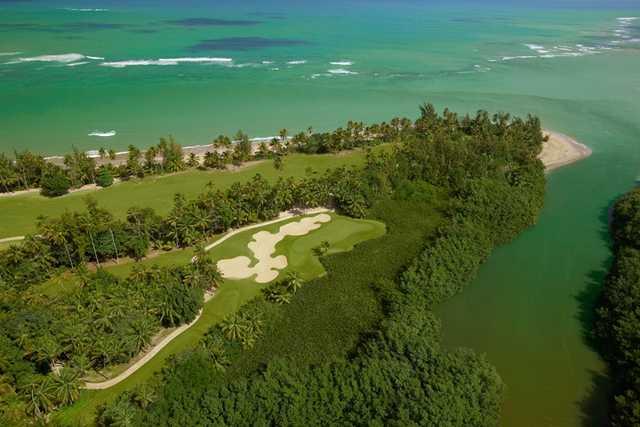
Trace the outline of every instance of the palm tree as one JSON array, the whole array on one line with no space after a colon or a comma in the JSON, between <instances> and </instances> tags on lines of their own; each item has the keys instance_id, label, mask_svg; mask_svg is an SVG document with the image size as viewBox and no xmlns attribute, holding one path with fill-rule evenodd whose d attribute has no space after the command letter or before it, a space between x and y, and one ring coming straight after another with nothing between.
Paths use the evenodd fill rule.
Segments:
<instances>
[{"instance_id":1,"label":"palm tree","mask_svg":"<svg viewBox=\"0 0 640 427\"><path fill-rule=\"evenodd\" d=\"M71 360L72 367L81 375L85 375L91 368L91 363L88 356L84 353L80 353L73 356Z\"/></svg>"},{"instance_id":2,"label":"palm tree","mask_svg":"<svg viewBox=\"0 0 640 427\"><path fill-rule=\"evenodd\" d=\"M256 311L250 311L244 314L243 319L245 322L245 329L248 335L255 337L261 334L263 325L262 314Z\"/></svg>"},{"instance_id":3,"label":"palm tree","mask_svg":"<svg viewBox=\"0 0 640 427\"><path fill-rule=\"evenodd\" d=\"M131 324L132 332L132 336L136 353L139 352L147 346L151 341L151 336L155 328L154 323L149 319L151 318L145 316L135 321Z\"/></svg>"},{"instance_id":4,"label":"palm tree","mask_svg":"<svg viewBox=\"0 0 640 427\"><path fill-rule=\"evenodd\" d=\"M216 369L220 370L224 370L229 363L230 363L225 351L225 344L223 339L220 335L214 334L216 335L207 335L206 338L202 341L202 345L203 349L207 354L210 360L213 364Z\"/></svg>"},{"instance_id":5,"label":"palm tree","mask_svg":"<svg viewBox=\"0 0 640 427\"><path fill-rule=\"evenodd\" d=\"M303 286L303 282L300 276L297 272L291 272L289 273L287 278L285 282L286 283L286 287L288 291L294 294Z\"/></svg>"},{"instance_id":6,"label":"palm tree","mask_svg":"<svg viewBox=\"0 0 640 427\"><path fill-rule=\"evenodd\" d=\"M27 388L26 392L27 408L27 412L38 418L42 417L52 410L54 406L52 400L51 381L49 377L44 377L46 378L39 379L30 384Z\"/></svg>"},{"instance_id":7,"label":"palm tree","mask_svg":"<svg viewBox=\"0 0 640 427\"><path fill-rule=\"evenodd\" d=\"M36 346L36 359L40 362L46 362L49 364L49 368L53 371L59 356L62 352L62 348L60 344L54 339L50 335L46 335L38 340Z\"/></svg>"},{"instance_id":8,"label":"palm tree","mask_svg":"<svg viewBox=\"0 0 640 427\"><path fill-rule=\"evenodd\" d=\"M124 403L118 405L115 409L111 415L111 421L109 425L115 427L133 427L135 424L135 410L133 406L127 401L123 401Z\"/></svg>"},{"instance_id":9,"label":"palm tree","mask_svg":"<svg viewBox=\"0 0 640 427\"><path fill-rule=\"evenodd\" d=\"M263 290L264 293L267 300L280 305L290 303L291 299L291 294L283 287L276 283L276 286L271 286Z\"/></svg>"},{"instance_id":10,"label":"palm tree","mask_svg":"<svg viewBox=\"0 0 640 427\"><path fill-rule=\"evenodd\" d=\"M199 274L201 278L206 281L206 289L217 288L222 280L222 276L217 267L217 265L207 254L204 245L198 245L195 249L195 254L193 260L193 266Z\"/></svg>"},{"instance_id":11,"label":"palm tree","mask_svg":"<svg viewBox=\"0 0 640 427\"><path fill-rule=\"evenodd\" d=\"M133 396L133 400L137 403L140 408L145 409L156 399L156 395L153 389L149 386L145 384L141 386L136 389Z\"/></svg>"},{"instance_id":12,"label":"palm tree","mask_svg":"<svg viewBox=\"0 0 640 427\"><path fill-rule=\"evenodd\" d=\"M281 142L281 148L288 148L288 133L287 129L284 128L279 131L279 135Z\"/></svg>"},{"instance_id":13,"label":"palm tree","mask_svg":"<svg viewBox=\"0 0 640 427\"><path fill-rule=\"evenodd\" d=\"M100 267L100 263L97 252L93 235L91 231L95 224L93 222L91 218L87 216L83 216L83 219L85 227L89 236L92 247L94 254L97 266Z\"/></svg>"},{"instance_id":14,"label":"palm tree","mask_svg":"<svg viewBox=\"0 0 640 427\"><path fill-rule=\"evenodd\" d=\"M88 285L88 284L90 280L90 273L85 263L82 262L76 266L74 270L76 277L79 279L80 283L80 287L83 288Z\"/></svg>"},{"instance_id":15,"label":"palm tree","mask_svg":"<svg viewBox=\"0 0 640 427\"><path fill-rule=\"evenodd\" d=\"M221 322L220 327L226 338L232 341L239 341L245 336L246 332L246 323L242 317L238 315L233 315L226 318Z\"/></svg>"},{"instance_id":16,"label":"palm tree","mask_svg":"<svg viewBox=\"0 0 640 427\"><path fill-rule=\"evenodd\" d=\"M205 238L207 234L207 229L209 226L211 217L209 213L206 209L196 209L194 213L195 226L199 228L202 234L202 237Z\"/></svg>"},{"instance_id":17,"label":"palm tree","mask_svg":"<svg viewBox=\"0 0 640 427\"><path fill-rule=\"evenodd\" d=\"M72 403L79 398L79 372L70 368L63 368L58 373L53 375L53 383L52 390L57 401L64 406Z\"/></svg>"},{"instance_id":18,"label":"palm tree","mask_svg":"<svg viewBox=\"0 0 640 427\"><path fill-rule=\"evenodd\" d=\"M103 337L98 336L93 348L92 361L95 365L103 367L108 365L111 362L113 349L111 342L107 340Z\"/></svg>"}]
</instances>

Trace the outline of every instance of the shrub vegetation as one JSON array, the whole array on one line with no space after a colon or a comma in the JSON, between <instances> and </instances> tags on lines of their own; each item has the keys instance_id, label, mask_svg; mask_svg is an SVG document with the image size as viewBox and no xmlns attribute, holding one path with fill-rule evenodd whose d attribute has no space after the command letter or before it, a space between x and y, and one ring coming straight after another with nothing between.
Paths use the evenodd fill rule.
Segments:
<instances>
[{"instance_id":1,"label":"shrub vegetation","mask_svg":"<svg viewBox=\"0 0 640 427\"><path fill-rule=\"evenodd\" d=\"M599 342L601 351L611 366L613 382L613 393L609 419L612 426L620 427L640 425L640 187L620 198L614 206L611 232L614 242L614 261L606 278L597 310L595 326L595 335Z\"/></svg>"}]
</instances>

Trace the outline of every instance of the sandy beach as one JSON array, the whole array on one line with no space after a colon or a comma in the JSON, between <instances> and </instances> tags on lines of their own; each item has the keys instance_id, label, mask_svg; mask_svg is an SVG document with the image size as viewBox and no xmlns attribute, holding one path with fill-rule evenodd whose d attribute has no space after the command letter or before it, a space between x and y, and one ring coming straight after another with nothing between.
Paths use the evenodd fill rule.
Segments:
<instances>
[{"instance_id":1,"label":"sandy beach","mask_svg":"<svg viewBox=\"0 0 640 427\"><path fill-rule=\"evenodd\" d=\"M548 141L543 143L543 149L538 158L543 162L547 171L551 171L560 167L573 163L590 156L592 154L592 150L583 144L568 136L560 133L548 130L543 130L544 136L548 136Z\"/></svg>"}]
</instances>

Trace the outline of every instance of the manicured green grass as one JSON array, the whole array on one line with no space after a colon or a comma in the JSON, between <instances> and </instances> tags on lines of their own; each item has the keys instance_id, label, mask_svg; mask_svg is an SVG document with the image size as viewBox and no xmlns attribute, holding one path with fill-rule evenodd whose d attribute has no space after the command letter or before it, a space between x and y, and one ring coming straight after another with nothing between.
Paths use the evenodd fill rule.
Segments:
<instances>
[{"instance_id":1,"label":"manicured green grass","mask_svg":"<svg viewBox=\"0 0 640 427\"><path fill-rule=\"evenodd\" d=\"M310 155L296 154L288 156L285 160L283 169L279 171L275 169L271 160L253 163L234 171L204 171L192 170L176 174L161 176L153 176L142 179L123 182L108 188L95 191L83 191L52 199L46 198L36 193L13 197L0 198L0 238L24 235L34 231L37 218L41 215L56 216L67 210L80 210L84 208L83 198L88 195L92 196L104 207L119 217L123 217L131 206L152 207L162 214L167 213L171 207L174 194L180 192L191 197L203 192L207 183L212 182L215 188L225 189L235 182L245 182L260 172L267 180L274 181L281 177L304 177L308 168L319 172L335 167L362 164L365 158L364 151L356 150L351 152L329 155ZM379 146L375 149L384 149L385 146Z\"/></svg>"},{"instance_id":2,"label":"manicured green grass","mask_svg":"<svg viewBox=\"0 0 640 427\"><path fill-rule=\"evenodd\" d=\"M222 283L215 296L205 306L201 319L192 327L175 339L142 368L122 382L111 388L99 391L83 391L79 400L73 405L56 414L55 418L65 424L80 425L91 423L99 405L111 400L124 391L129 390L148 380L161 369L169 357L195 346L208 329L239 309L239 307L258 295L264 286L249 280L227 280ZM385 225L379 222L353 219L331 213L332 221L304 236L296 237L288 236L276 246L276 253L286 255L290 264L282 273L291 270L299 272L306 280L325 274L325 269L311 250L325 240L330 242L332 253L350 250L360 242L378 237L385 233ZM263 230L275 232L283 225L301 218L297 217L261 228L249 230L234 236L209 252L214 260L242 255L252 256L246 244L252 240L253 234ZM192 248L165 254L142 262L146 264L168 265L189 262L193 254ZM108 270L119 276L126 276L134 264L130 263L109 267Z\"/></svg>"}]
</instances>

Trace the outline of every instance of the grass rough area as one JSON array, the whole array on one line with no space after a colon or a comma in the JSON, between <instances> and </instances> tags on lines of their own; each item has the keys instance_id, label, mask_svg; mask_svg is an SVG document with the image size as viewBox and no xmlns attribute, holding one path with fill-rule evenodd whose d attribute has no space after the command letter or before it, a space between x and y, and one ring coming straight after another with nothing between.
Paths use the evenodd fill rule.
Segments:
<instances>
[{"instance_id":1,"label":"grass rough area","mask_svg":"<svg viewBox=\"0 0 640 427\"><path fill-rule=\"evenodd\" d=\"M169 357L195 346L209 328L222 320L228 315L237 311L242 305L260 294L260 290L268 285L260 285L249 279L244 280L226 280L222 283L215 296L205 305L202 317L196 324L175 339L138 371L122 382L106 390L94 391L83 391L79 400L71 406L56 414L54 418L64 425L81 425L92 424L97 406L111 400L124 391L129 390L146 381L162 368ZM354 219L331 213L332 221L304 236L296 237L288 236L276 246L276 253L287 256L290 265L278 276L281 277L289 271L296 271L308 280L325 274L325 269L312 250L325 240L330 243L332 253L352 250L358 243L385 235L385 225L376 221ZM248 230L229 239L209 252L214 260L225 257L243 255L252 257L247 245L255 233L263 230L274 232L288 222L299 220L299 216L261 228ZM149 265L157 264L166 265L177 264L189 262L193 254L192 248L168 253L142 262ZM120 276L125 276L133 269L134 262L110 267L109 271ZM41 292L56 293L51 288L58 282L50 281L40 289Z\"/></svg>"},{"instance_id":2,"label":"grass rough area","mask_svg":"<svg viewBox=\"0 0 640 427\"><path fill-rule=\"evenodd\" d=\"M84 209L83 198L88 195L94 197L100 205L109 209L116 217L123 218L130 207L134 206L154 208L159 214L166 214L171 208L174 194L182 193L191 198L204 191L207 183L212 182L215 189L225 189L237 182L247 182L256 174L260 174L273 183L280 177L305 177L308 169L321 173L330 168L363 164L366 152L360 149L344 153L315 155L293 154L285 158L283 170L275 170L272 161L253 162L236 170L224 171L207 171L191 170L170 175L152 176L139 180L133 180L95 191L82 191L56 198L46 198L37 193L32 193L19 196L0 198L0 238L24 235L34 232L37 218L42 215L50 217L58 216L67 210L71 211ZM374 149L384 149L385 146L379 146Z\"/></svg>"}]
</instances>

